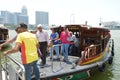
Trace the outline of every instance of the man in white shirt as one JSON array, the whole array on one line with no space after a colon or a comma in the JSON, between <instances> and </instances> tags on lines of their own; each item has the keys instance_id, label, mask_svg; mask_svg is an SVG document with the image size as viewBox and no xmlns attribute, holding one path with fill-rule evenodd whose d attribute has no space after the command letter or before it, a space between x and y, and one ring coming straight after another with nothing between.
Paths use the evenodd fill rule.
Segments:
<instances>
[{"instance_id":1,"label":"man in white shirt","mask_svg":"<svg viewBox=\"0 0 120 80\"><path fill-rule=\"evenodd\" d=\"M41 60L42 58L42 67L45 67L46 63L47 49L48 44L49 40L49 36L47 32L45 31L43 31L42 26L40 23L37 27L38 27L38 31L36 32L36 36L39 42L40 46L39 48L40 48L42 55Z\"/></svg>"}]
</instances>

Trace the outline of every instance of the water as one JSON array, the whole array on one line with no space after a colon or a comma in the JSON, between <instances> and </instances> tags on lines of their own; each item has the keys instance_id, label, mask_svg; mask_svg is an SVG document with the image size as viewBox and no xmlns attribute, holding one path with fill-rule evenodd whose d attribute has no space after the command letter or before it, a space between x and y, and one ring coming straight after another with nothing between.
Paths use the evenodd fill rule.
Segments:
<instances>
[{"instance_id":1,"label":"water","mask_svg":"<svg viewBox=\"0 0 120 80\"><path fill-rule=\"evenodd\" d=\"M96 69L92 72L91 77L86 80L120 80L120 57L119 59L120 55L119 52L120 54L120 30L111 30L111 34L113 39L114 39L114 48L115 46L114 50L115 54L113 61L113 64L111 65L107 64L104 72L100 72ZM10 38L14 37L16 35L15 31L11 30L10 31L9 33L11 34L9 34ZM15 54L13 55L18 57L18 59L20 59L20 56L19 55L15 55Z\"/></svg>"}]
</instances>

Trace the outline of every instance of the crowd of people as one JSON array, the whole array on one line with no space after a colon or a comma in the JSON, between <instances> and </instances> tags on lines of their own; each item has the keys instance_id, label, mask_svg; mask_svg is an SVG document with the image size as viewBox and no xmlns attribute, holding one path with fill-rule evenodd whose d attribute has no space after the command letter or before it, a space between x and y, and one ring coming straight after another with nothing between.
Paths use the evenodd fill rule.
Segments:
<instances>
[{"instance_id":1,"label":"crowd of people","mask_svg":"<svg viewBox=\"0 0 120 80\"><path fill-rule=\"evenodd\" d=\"M62 53L64 57L63 61L67 63L67 64L71 64L68 58L68 55L71 54L72 54L72 48L74 48L74 53L77 53L78 41L76 37L74 36L73 36L72 32L69 31L68 28L64 27L64 29L61 33L60 36L54 29L53 27L51 30L52 32L49 37L49 34L45 31L44 31L42 26L40 23L37 27L38 30L37 30L36 34L34 34L28 31L27 29L27 25L23 23L21 23L16 29L17 34L14 38L9 40L2 44L0 44L0 47L4 46L3 45L11 43L15 41L15 44L13 48L9 50L3 52L3 55L6 56L7 54L11 54L19 51L21 52L21 59L25 69L25 76L26 80L31 80L31 76L30 71L31 73L31 67L33 67L33 73L35 74L36 80L40 80L39 70L37 64L37 60L38 62L39 56L37 56L41 54L41 56L40 56L42 61L41 62L41 68L43 68L47 66L46 62L47 52L51 53L50 54L50 60L54 59L53 58L53 51L55 51L56 55L58 61L60 61L60 52L59 45L61 41L61 43ZM50 45L50 42L52 42L52 46L48 46Z\"/></svg>"}]
</instances>

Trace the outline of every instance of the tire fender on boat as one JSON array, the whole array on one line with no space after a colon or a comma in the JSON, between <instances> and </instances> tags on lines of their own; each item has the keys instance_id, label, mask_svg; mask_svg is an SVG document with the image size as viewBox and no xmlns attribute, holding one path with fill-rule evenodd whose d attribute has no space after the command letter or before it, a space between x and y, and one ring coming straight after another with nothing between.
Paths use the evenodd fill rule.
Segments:
<instances>
[{"instance_id":1,"label":"tire fender on boat","mask_svg":"<svg viewBox=\"0 0 120 80\"><path fill-rule=\"evenodd\" d=\"M114 55L114 40L112 40L112 50L111 51L113 57Z\"/></svg>"},{"instance_id":2,"label":"tire fender on boat","mask_svg":"<svg viewBox=\"0 0 120 80\"><path fill-rule=\"evenodd\" d=\"M104 72L105 70L105 63L99 62L98 65L98 69L100 72Z\"/></svg>"},{"instance_id":3,"label":"tire fender on boat","mask_svg":"<svg viewBox=\"0 0 120 80\"><path fill-rule=\"evenodd\" d=\"M111 57L113 56L109 57L108 62L110 65L113 63L113 57Z\"/></svg>"}]
</instances>

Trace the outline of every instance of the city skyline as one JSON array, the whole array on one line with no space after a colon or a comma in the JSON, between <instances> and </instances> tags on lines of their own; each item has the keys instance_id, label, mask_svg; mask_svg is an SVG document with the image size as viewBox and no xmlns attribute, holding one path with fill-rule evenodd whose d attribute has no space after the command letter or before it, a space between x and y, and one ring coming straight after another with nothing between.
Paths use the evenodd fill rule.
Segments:
<instances>
[{"instance_id":1,"label":"city skyline","mask_svg":"<svg viewBox=\"0 0 120 80\"><path fill-rule=\"evenodd\" d=\"M28 11L26 6L22 6L21 11L22 12L13 12L5 10L0 11L0 24L6 24L19 25L20 23L24 23L28 25L32 25L29 23L29 20ZM48 27L49 23L49 13L44 11L35 11L35 20L34 18L35 24L31 24L33 25L39 25L37 24L47 25Z\"/></svg>"},{"instance_id":2,"label":"city skyline","mask_svg":"<svg viewBox=\"0 0 120 80\"><path fill-rule=\"evenodd\" d=\"M98 25L101 17L101 21L120 21L120 16L119 18L120 10L119 12L120 4L119 6L120 2L119 0L63 0L35 0L37 1L32 0L28 1L30 0L3 0L0 4L1 5L0 10L5 10L13 12L19 12L21 11L21 7L25 5L26 6L28 10L29 22L31 24L35 24L35 11L45 11L49 13L49 23L52 24L68 24L73 23L77 24L84 23L86 21L91 25Z\"/></svg>"}]
</instances>

